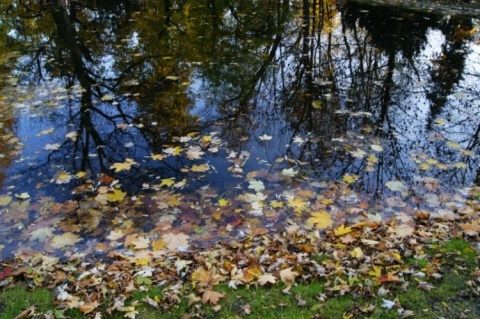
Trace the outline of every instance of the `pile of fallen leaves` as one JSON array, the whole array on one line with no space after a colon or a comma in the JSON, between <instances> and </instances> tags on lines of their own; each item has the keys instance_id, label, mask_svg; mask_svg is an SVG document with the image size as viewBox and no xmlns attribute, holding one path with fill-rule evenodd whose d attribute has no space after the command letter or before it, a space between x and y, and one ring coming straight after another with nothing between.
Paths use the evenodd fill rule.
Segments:
<instances>
[{"instance_id":1,"label":"pile of fallen leaves","mask_svg":"<svg viewBox=\"0 0 480 319\"><path fill-rule=\"evenodd\" d=\"M243 286L268 286L280 283L286 295L296 283L307 283L320 278L325 280L323 300L339 295L350 294L357 296L383 296L385 307L394 308L405 317L414 316L413 309L404 309L400 303L389 299L393 291L405 289L412 284L423 290L435 289L432 283L442 279L449 256L424 254L429 246L453 237L461 237L477 241L480 229L479 201L471 198L466 208L454 214L432 216L429 212L417 211L409 218L405 217L401 224L396 217L386 221L373 221L367 217L358 219L352 224L334 224L321 230L308 230L293 222L283 232L275 234L261 234L249 233L241 242L225 242L208 249L192 249L188 251L160 250L132 245L132 249L123 251L111 251L103 258L99 259L79 253L73 254L64 260L41 253L26 253L17 255L13 262L3 265L0 277L2 287L8 287L19 281L26 282L31 288L47 287L55 291L58 309L78 308L86 317L97 318L115 311L122 312L126 318L136 318L139 304L144 303L162 312L167 311L183 301L187 301L191 316L200 316L207 306L220 311L223 294L217 291L216 286L224 284L233 289ZM163 290L161 296L140 300L128 299L136 291L145 291L159 287ZM352 311L351 316L374 311L369 306ZM475 293L479 293L478 280L465 285ZM423 258L422 267L409 261ZM480 280L480 270L471 275Z\"/></svg>"}]
</instances>

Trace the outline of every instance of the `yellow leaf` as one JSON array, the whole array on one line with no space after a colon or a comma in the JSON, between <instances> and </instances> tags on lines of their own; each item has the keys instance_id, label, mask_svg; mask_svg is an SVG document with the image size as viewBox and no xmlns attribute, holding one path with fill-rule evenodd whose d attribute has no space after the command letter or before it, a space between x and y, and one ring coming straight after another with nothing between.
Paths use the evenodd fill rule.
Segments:
<instances>
[{"instance_id":1,"label":"yellow leaf","mask_svg":"<svg viewBox=\"0 0 480 319\"><path fill-rule=\"evenodd\" d=\"M121 202L125 199L126 193L127 192L122 192L122 191L118 189L114 189L113 192L111 192L107 193L107 197L109 202Z\"/></svg>"},{"instance_id":2,"label":"yellow leaf","mask_svg":"<svg viewBox=\"0 0 480 319\"><path fill-rule=\"evenodd\" d=\"M335 228L334 234L337 236L341 236L345 234L349 233L353 230L349 227L345 227L345 225L343 224L336 229Z\"/></svg>"},{"instance_id":3,"label":"yellow leaf","mask_svg":"<svg viewBox=\"0 0 480 319\"><path fill-rule=\"evenodd\" d=\"M156 251L162 250L167 246L167 242L161 239L160 239L153 241L151 244L153 250Z\"/></svg>"},{"instance_id":4,"label":"yellow leaf","mask_svg":"<svg viewBox=\"0 0 480 319\"><path fill-rule=\"evenodd\" d=\"M154 160L158 160L159 161L163 160L166 156L167 155L161 154L151 154L151 158Z\"/></svg>"},{"instance_id":5,"label":"yellow leaf","mask_svg":"<svg viewBox=\"0 0 480 319\"><path fill-rule=\"evenodd\" d=\"M200 165L193 165L191 169L191 171L196 172L205 172L209 170L209 168L208 164L202 164Z\"/></svg>"},{"instance_id":6,"label":"yellow leaf","mask_svg":"<svg viewBox=\"0 0 480 319\"><path fill-rule=\"evenodd\" d=\"M87 173L83 171L79 171L75 176L78 178L84 178L87 174Z\"/></svg>"},{"instance_id":7,"label":"yellow leaf","mask_svg":"<svg viewBox=\"0 0 480 319\"><path fill-rule=\"evenodd\" d=\"M74 245L82 239L78 236L70 232L68 232L61 235L59 235L55 236L51 239L50 244L53 248L58 248L56 249L62 248L66 246L72 246Z\"/></svg>"},{"instance_id":8,"label":"yellow leaf","mask_svg":"<svg viewBox=\"0 0 480 319\"><path fill-rule=\"evenodd\" d=\"M224 207L228 205L229 205L229 201L223 198L222 198L218 200L218 204L220 207Z\"/></svg>"},{"instance_id":9,"label":"yellow leaf","mask_svg":"<svg viewBox=\"0 0 480 319\"><path fill-rule=\"evenodd\" d=\"M331 218L330 214L324 211L318 211L320 212L315 212L311 214L311 217L307 221L311 223L316 225L317 228L322 229L330 227L334 224Z\"/></svg>"},{"instance_id":10,"label":"yellow leaf","mask_svg":"<svg viewBox=\"0 0 480 319\"><path fill-rule=\"evenodd\" d=\"M350 252L352 253L350 253L353 258L355 258L359 259L363 258L364 254L361 248L359 247L357 247Z\"/></svg>"},{"instance_id":11,"label":"yellow leaf","mask_svg":"<svg viewBox=\"0 0 480 319\"><path fill-rule=\"evenodd\" d=\"M212 137L208 135L206 135L202 137L202 141L205 142L210 142L212 139Z\"/></svg>"},{"instance_id":12,"label":"yellow leaf","mask_svg":"<svg viewBox=\"0 0 480 319\"><path fill-rule=\"evenodd\" d=\"M272 201L270 202L270 206L272 206L274 208L282 208L283 206L283 202L279 201Z\"/></svg>"},{"instance_id":13,"label":"yellow leaf","mask_svg":"<svg viewBox=\"0 0 480 319\"><path fill-rule=\"evenodd\" d=\"M292 207L296 213L300 213L303 210L308 207L309 203L310 202L304 201L300 198L296 197L297 198L292 198L288 199L288 205Z\"/></svg>"},{"instance_id":14,"label":"yellow leaf","mask_svg":"<svg viewBox=\"0 0 480 319\"><path fill-rule=\"evenodd\" d=\"M355 175L345 174L342 179L342 180L348 184L352 184L353 183L357 180L358 180L359 176L357 175Z\"/></svg>"},{"instance_id":15,"label":"yellow leaf","mask_svg":"<svg viewBox=\"0 0 480 319\"><path fill-rule=\"evenodd\" d=\"M0 206L7 206L12 201L12 197L7 195L3 196L1 196L0 199Z\"/></svg>"},{"instance_id":16,"label":"yellow leaf","mask_svg":"<svg viewBox=\"0 0 480 319\"><path fill-rule=\"evenodd\" d=\"M379 278L382 274L382 271L380 267L374 265L372 270L368 272L369 275L373 277Z\"/></svg>"},{"instance_id":17,"label":"yellow leaf","mask_svg":"<svg viewBox=\"0 0 480 319\"><path fill-rule=\"evenodd\" d=\"M165 186L168 187L172 187L170 186L174 185L175 181L174 179L169 178L167 179L162 179L160 184L159 187Z\"/></svg>"},{"instance_id":18,"label":"yellow leaf","mask_svg":"<svg viewBox=\"0 0 480 319\"><path fill-rule=\"evenodd\" d=\"M121 163L115 163L109 168L114 169L115 169L115 172L119 172L125 170L130 170L132 165L139 165L134 160L130 158L126 158L125 162Z\"/></svg>"}]
</instances>

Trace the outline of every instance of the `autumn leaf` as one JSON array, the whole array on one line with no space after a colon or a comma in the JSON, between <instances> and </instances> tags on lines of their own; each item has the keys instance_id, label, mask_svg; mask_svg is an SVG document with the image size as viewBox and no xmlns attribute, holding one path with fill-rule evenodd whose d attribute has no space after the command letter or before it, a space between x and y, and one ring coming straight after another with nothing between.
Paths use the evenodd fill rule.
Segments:
<instances>
[{"instance_id":1,"label":"autumn leaf","mask_svg":"<svg viewBox=\"0 0 480 319\"><path fill-rule=\"evenodd\" d=\"M4 195L6 196L0 196L0 206L7 206L12 201L12 197L8 195Z\"/></svg>"},{"instance_id":2,"label":"autumn leaf","mask_svg":"<svg viewBox=\"0 0 480 319\"><path fill-rule=\"evenodd\" d=\"M166 186L166 187L170 187L174 185L175 183L175 179L171 178L167 178L165 179L161 179L161 184L160 182L159 187Z\"/></svg>"},{"instance_id":3,"label":"autumn leaf","mask_svg":"<svg viewBox=\"0 0 480 319\"><path fill-rule=\"evenodd\" d=\"M118 189L114 189L113 191L107 193L107 197L109 202L121 202L125 199L126 195L126 192L124 192Z\"/></svg>"},{"instance_id":4,"label":"autumn leaf","mask_svg":"<svg viewBox=\"0 0 480 319\"><path fill-rule=\"evenodd\" d=\"M43 147L44 150L52 150L52 151L60 149L61 145L62 144L56 143L52 144L48 144Z\"/></svg>"},{"instance_id":5,"label":"autumn leaf","mask_svg":"<svg viewBox=\"0 0 480 319\"><path fill-rule=\"evenodd\" d=\"M256 190L254 191L259 192L265 189L264 183L263 182L258 180L253 179L249 181L249 185L248 188L251 189Z\"/></svg>"},{"instance_id":6,"label":"autumn leaf","mask_svg":"<svg viewBox=\"0 0 480 319\"><path fill-rule=\"evenodd\" d=\"M149 156L153 159L152 160L160 161L163 160L166 156L167 155L161 154L151 154L151 156Z\"/></svg>"},{"instance_id":7,"label":"autumn leaf","mask_svg":"<svg viewBox=\"0 0 480 319\"><path fill-rule=\"evenodd\" d=\"M167 243L166 247L171 251L184 251L188 248L189 244L189 240L190 236L187 235L182 233L175 234L171 233L168 233L161 236L162 240L166 242Z\"/></svg>"},{"instance_id":8,"label":"autumn leaf","mask_svg":"<svg viewBox=\"0 0 480 319\"><path fill-rule=\"evenodd\" d=\"M360 176L359 175L355 175L345 174L342 179L342 180L348 184L351 184L358 180Z\"/></svg>"},{"instance_id":9,"label":"autumn leaf","mask_svg":"<svg viewBox=\"0 0 480 319\"><path fill-rule=\"evenodd\" d=\"M257 278L257 283L263 286L270 283L271 284L275 284L277 281L276 277L274 276L270 273L264 273Z\"/></svg>"},{"instance_id":10,"label":"autumn leaf","mask_svg":"<svg viewBox=\"0 0 480 319\"><path fill-rule=\"evenodd\" d=\"M201 148L197 146L190 146L186 153L186 155L188 159L193 160L201 159L202 155L206 154L201 150Z\"/></svg>"},{"instance_id":11,"label":"autumn leaf","mask_svg":"<svg viewBox=\"0 0 480 319\"><path fill-rule=\"evenodd\" d=\"M144 235L140 236L138 235L140 234L130 234L125 238L124 245L126 247L132 247L132 246L136 249L144 249L148 248L150 243L150 239Z\"/></svg>"},{"instance_id":12,"label":"autumn leaf","mask_svg":"<svg viewBox=\"0 0 480 319\"><path fill-rule=\"evenodd\" d=\"M221 293L213 291L214 290L207 290L203 293L202 298L202 302L205 303L209 303L213 305L215 305L218 303L219 299L224 298L225 295Z\"/></svg>"},{"instance_id":13,"label":"autumn leaf","mask_svg":"<svg viewBox=\"0 0 480 319\"><path fill-rule=\"evenodd\" d=\"M229 205L230 202L226 199L222 198L218 200L218 204L220 207L224 207L228 205Z\"/></svg>"},{"instance_id":14,"label":"autumn leaf","mask_svg":"<svg viewBox=\"0 0 480 319\"><path fill-rule=\"evenodd\" d=\"M292 271L292 267L290 267L285 269L284 269L279 272L279 276L282 282L288 285L294 284L293 283L294 281L296 276L300 275L299 274L298 272Z\"/></svg>"},{"instance_id":15,"label":"autumn leaf","mask_svg":"<svg viewBox=\"0 0 480 319\"><path fill-rule=\"evenodd\" d=\"M54 236L50 241L50 245L51 247L59 249L68 246L72 246L81 241L81 238L75 234L71 233L72 232L68 232L61 235Z\"/></svg>"},{"instance_id":16,"label":"autumn leaf","mask_svg":"<svg viewBox=\"0 0 480 319\"><path fill-rule=\"evenodd\" d=\"M473 220L469 223L460 224L459 227L463 230L465 234L471 236L475 236L479 233L480 229L480 225L479 220Z\"/></svg>"},{"instance_id":17,"label":"autumn leaf","mask_svg":"<svg viewBox=\"0 0 480 319\"><path fill-rule=\"evenodd\" d=\"M209 166L210 165L206 164L196 165L196 164L191 167L191 171L196 172L205 172L209 170Z\"/></svg>"},{"instance_id":18,"label":"autumn leaf","mask_svg":"<svg viewBox=\"0 0 480 319\"><path fill-rule=\"evenodd\" d=\"M319 211L311 214L311 216L308 220L309 223L315 224L317 228L322 229L330 227L333 225L333 221L331 218L330 214L324 211Z\"/></svg>"},{"instance_id":19,"label":"autumn leaf","mask_svg":"<svg viewBox=\"0 0 480 319\"><path fill-rule=\"evenodd\" d=\"M298 197L294 197L296 198L289 198L287 202L289 206L293 208L296 213L301 213L304 209L308 207L309 203L308 201L305 201Z\"/></svg>"},{"instance_id":20,"label":"autumn leaf","mask_svg":"<svg viewBox=\"0 0 480 319\"><path fill-rule=\"evenodd\" d=\"M167 155L176 156L180 155L183 150L180 146L175 146L177 147L171 147L164 149L163 148L163 152L167 154Z\"/></svg>"},{"instance_id":21,"label":"autumn leaf","mask_svg":"<svg viewBox=\"0 0 480 319\"><path fill-rule=\"evenodd\" d=\"M351 227L345 227L344 223L334 230L334 234L337 236L342 236L342 235L350 233L352 231Z\"/></svg>"},{"instance_id":22,"label":"autumn leaf","mask_svg":"<svg viewBox=\"0 0 480 319\"><path fill-rule=\"evenodd\" d=\"M126 158L125 162L121 163L114 163L114 164L110 166L110 168L115 170L116 173L121 172L119 171L130 170L133 164L134 165L139 165L134 160L130 158Z\"/></svg>"}]
</instances>

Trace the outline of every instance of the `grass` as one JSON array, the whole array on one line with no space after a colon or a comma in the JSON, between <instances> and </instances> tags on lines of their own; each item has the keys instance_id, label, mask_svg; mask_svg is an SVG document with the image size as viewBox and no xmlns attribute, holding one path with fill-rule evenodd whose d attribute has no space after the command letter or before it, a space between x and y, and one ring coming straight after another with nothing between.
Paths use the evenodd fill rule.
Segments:
<instances>
[{"instance_id":1,"label":"grass","mask_svg":"<svg viewBox=\"0 0 480 319\"><path fill-rule=\"evenodd\" d=\"M418 287L425 278L411 278L408 286L400 287L399 283L383 286L391 292L384 296L378 296L378 287L372 287L372 296L356 296L355 291L348 292L343 296L327 297L323 287L324 281L316 280L307 284L299 284L292 287L289 294L283 292L284 287L280 284L269 287L243 287L233 291L225 285L218 285L215 290L226 295L219 303L220 307L216 310L199 302L189 307L185 297L178 305L171 309L155 308L143 303L138 307L139 313L136 318L141 319L166 318L260 318L264 319L273 318L277 319L290 318L370 318L374 319L403 318L399 311L401 309L413 311L413 318L480 318L480 302L477 298L478 289L467 285L473 271L478 270L478 256L470 243L461 239L452 239L444 243L433 245L427 252L428 260L442 260L443 277L435 282L429 281L435 288L428 290L423 290ZM53 292L44 288L31 291L23 286L12 288L0 291L0 319L13 319L24 310L33 305L37 306L37 313L50 313L55 315L51 318L85 318L78 310L61 311L55 308ZM141 300L147 297L158 300L164 297L160 288L153 288L146 292L135 292L130 301ZM426 259L412 259L408 263L416 263L417 267L427 269L429 265ZM397 305L390 309L383 308L384 299L395 301ZM124 318L122 313L115 313L103 318L111 319ZM326 260L329 256L321 255L318 260Z\"/></svg>"}]
</instances>

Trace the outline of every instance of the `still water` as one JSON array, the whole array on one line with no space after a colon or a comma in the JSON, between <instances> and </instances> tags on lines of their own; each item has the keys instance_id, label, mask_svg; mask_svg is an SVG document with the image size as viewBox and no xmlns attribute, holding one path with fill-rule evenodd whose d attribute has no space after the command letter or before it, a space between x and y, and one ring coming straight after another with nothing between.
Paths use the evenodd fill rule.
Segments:
<instances>
[{"instance_id":1,"label":"still water","mask_svg":"<svg viewBox=\"0 0 480 319\"><path fill-rule=\"evenodd\" d=\"M451 214L462 207L477 177L480 133L480 46L479 19L471 15L446 15L358 3L354 1L209 1L116 1L56 2L49 4L2 3L0 13L0 210L1 258L8 258L20 250L104 252L124 245L123 236L135 234L152 241L168 233L184 235L183 249L244 237L252 232L280 231L287 225L298 224L310 229L307 219L313 211L326 210L339 223L361 216L375 220L407 215L419 208L437 214Z\"/></svg>"}]
</instances>

